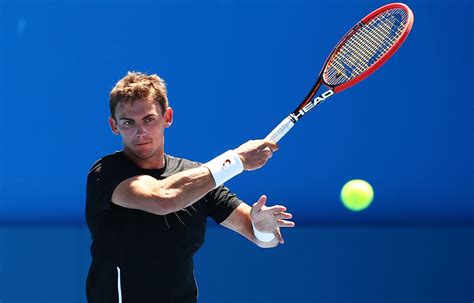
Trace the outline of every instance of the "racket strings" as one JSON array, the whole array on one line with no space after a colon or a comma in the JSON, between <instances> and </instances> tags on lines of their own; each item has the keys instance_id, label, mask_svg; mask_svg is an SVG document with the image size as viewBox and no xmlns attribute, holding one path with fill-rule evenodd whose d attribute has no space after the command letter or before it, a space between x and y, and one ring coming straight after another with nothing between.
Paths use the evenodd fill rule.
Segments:
<instances>
[{"instance_id":1,"label":"racket strings","mask_svg":"<svg viewBox=\"0 0 474 303\"><path fill-rule=\"evenodd\" d=\"M385 12L379 15L368 23L364 25L345 41L334 56L329 61L325 70L325 80L327 84L335 86L346 82L358 76L366 70L376 62L393 46L405 29L407 25L408 14L404 9L397 8Z\"/></svg>"},{"instance_id":2,"label":"racket strings","mask_svg":"<svg viewBox=\"0 0 474 303\"><path fill-rule=\"evenodd\" d=\"M389 20L392 15L385 14L381 14L366 25L350 38L346 42L340 50L339 58L344 58L347 60L333 60L339 70L335 75L337 78L343 75L346 80L353 78L367 69L391 47L403 30L403 27L400 28L400 22ZM389 31L395 27L395 31ZM347 72L342 74L341 70Z\"/></svg>"},{"instance_id":3,"label":"racket strings","mask_svg":"<svg viewBox=\"0 0 474 303\"><path fill-rule=\"evenodd\" d=\"M349 57L350 61L357 67L359 71L363 71L370 66L389 49L395 42L402 32L404 27L400 27L401 23L397 19L391 18L395 14L381 14L369 23L347 41L347 47L343 47L343 54ZM356 54L355 58L350 58L351 50ZM359 63L363 66L360 66L353 63ZM375 53L378 57L373 57ZM360 59L356 61L353 59Z\"/></svg>"},{"instance_id":4,"label":"racket strings","mask_svg":"<svg viewBox=\"0 0 474 303\"><path fill-rule=\"evenodd\" d=\"M388 18L387 19L387 14L382 14L370 22L349 39L341 49L341 55L346 58L356 71L355 77L356 76L368 68L380 58L394 43L403 30L400 26L400 22L397 24ZM335 60L335 62L339 63L339 67L347 67L343 62ZM351 73L346 78L351 79ZM354 52L354 56L350 55Z\"/></svg>"}]
</instances>

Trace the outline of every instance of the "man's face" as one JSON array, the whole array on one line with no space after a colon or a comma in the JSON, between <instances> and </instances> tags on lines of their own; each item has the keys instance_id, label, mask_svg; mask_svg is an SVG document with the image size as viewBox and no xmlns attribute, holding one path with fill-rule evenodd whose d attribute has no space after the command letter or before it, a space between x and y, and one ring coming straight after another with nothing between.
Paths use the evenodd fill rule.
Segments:
<instances>
[{"instance_id":1,"label":"man's face","mask_svg":"<svg viewBox=\"0 0 474 303\"><path fill-rule=\"evenodd\" d=\"M140 160L148 160L153 161L153 157L159 157L164 151L164 128L170 127L172 120L172 112L171 107L167 109L164 115L163 115L159 106L156 102L152 102L141 99L132 103L118 104L115 111L115 115L116 119L109 118L109 122L114 133L121 136L125 151Z\"/></svg>"}]
</instances>

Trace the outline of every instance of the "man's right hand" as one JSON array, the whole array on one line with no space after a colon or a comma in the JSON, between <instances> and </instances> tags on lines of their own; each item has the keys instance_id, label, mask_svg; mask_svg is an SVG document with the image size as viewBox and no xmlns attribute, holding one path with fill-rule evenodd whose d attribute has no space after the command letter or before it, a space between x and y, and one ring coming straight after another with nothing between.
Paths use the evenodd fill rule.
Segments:
<instances>
[{"instance_id":1,"label":"man's right hand","mask_svg":"<svg viewBox=\"0 0 474 303\"><path fill-rule=\"evenodd\" d=\"M244 166L244 170L248 170L249 171L258 169L265 165L268 160L272 157L272 154L278 150L278 145L274 142L270 140L250 140L240 146L234 150L239 156Z\"/></svg>"}]
</instances>

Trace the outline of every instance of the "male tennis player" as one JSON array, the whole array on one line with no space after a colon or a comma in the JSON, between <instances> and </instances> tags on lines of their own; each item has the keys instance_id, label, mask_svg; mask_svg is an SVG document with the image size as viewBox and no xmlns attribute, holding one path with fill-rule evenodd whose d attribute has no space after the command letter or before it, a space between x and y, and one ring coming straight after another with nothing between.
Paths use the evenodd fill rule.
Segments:
<instances>
[{"instance_id":1,"label":"male tennis player","mask_svg":"<svg viewBox=\"0 0 474 303\"><path fill-rule=\"evenodd\" d=\"M165 83L158 76L132 72L128 74L116 84L110 94L110 125L114 134L122 136L123 150L103 157L93 165L88 176L86 199L86 219L92 238L92 261L87 279L87 298L89 302L118 302L135 303L158 302L196 302L198 294L193 271L193 256L203 243L207 216L212 217L216 222L239 233L260 247L274 247L283 242L279 227L293 227L294 223L287 220L292 217L283 206L265 207L266 197L262 196L252 207L244 203L221 184L245 170L254 170L263 166L278 148L274 142L262 140L250 141L233 150L228 151L203 165L164 153L164 129L172 125L173 111L169 108ZM231 261L222 267L232 267Z\"/></svg>"}]
</instances>

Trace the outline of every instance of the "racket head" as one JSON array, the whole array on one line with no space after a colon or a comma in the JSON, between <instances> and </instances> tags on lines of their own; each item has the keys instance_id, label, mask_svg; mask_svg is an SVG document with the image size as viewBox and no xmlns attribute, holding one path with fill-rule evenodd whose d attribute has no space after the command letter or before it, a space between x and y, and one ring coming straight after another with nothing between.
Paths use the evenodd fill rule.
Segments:
<instances>
[{"instance_id":1,"label":"racket head","mask_svg":"<svg viewBox=\"0 0 474 303\"><path fill-rule=\"evenodd\" d=\"M381 7L369 14L348 31L345 36L341 39L331 52L326 61L321 72L322 82L336 93L340 92L356 84L364 79L384 64L398 49L406 39L412 28L414 19L413 13L409 7L402 3L392 3Z\"/></svg>"}]
</instances>

